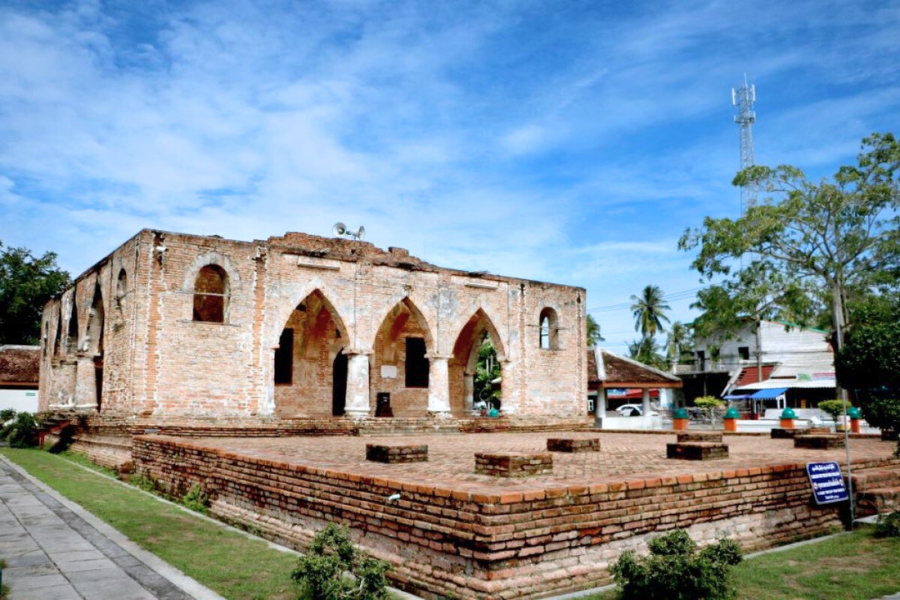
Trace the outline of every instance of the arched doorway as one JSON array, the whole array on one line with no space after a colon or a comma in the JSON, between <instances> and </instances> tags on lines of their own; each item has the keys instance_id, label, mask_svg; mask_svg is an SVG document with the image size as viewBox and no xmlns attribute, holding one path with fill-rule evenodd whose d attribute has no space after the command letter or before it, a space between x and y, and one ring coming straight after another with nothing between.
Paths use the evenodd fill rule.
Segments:
<instances>
[{"instance_id":1,"label":"arched doorway","mask_svg":"<svg viewBox=\"0 0 900 600\"><path fill-rule=\"evenodd\" d=\"M348 337L342 320L331 303L320 290L314 290L295 307L284 326L274 358L275 412L281 418L338 416L343 414L346 391L346 357L343 350Z\"/></svg>"},{"instance_id":2,"label":"arched doorway","mask_svg":"<svg viewBox=\"0 0 900 600\"><path fill-rule=\"evenodd\" d=\"M344 353L342 348L335 357L333 362L332 411L332 416L343 416L345 412L347 387L348 365L348 356Z\"/></svg>"},{"instance_id":3,"label":"arched doorway","mask_svg":"<svg viewBox=\"0 0 900 600\"><path fill-rule=\"evenodd\" d=\"M448 365L450 389L450 403L452 415L459 417L478 412L477 405L479 400L483 401L487 410L493 407L501 408L502 400L502 383L501 366L505 358L505 352L499 334L490 319L483 310L479 309L470 318L463 327L454 345L453 356Z\"/></svg>"},{"instance_id":4,"label":"arched doorway","mask_svg":"<svg viewBox=\"0 0 900 600\"><path fill-rule=\"evenodd\" d=\"M94 383L93 387L94 403L99 411L102 405L103 395L104 334L105 316L102 294L99 284L96 284L88 322L85 342L88 355L93 361L93 373Z\"/></svg>"},{"instance_id":5,"label":"arched doorway","mask_svg":"<svg viewBox=\"0 0 900 600\"><path fill-rule=\"evenodd\" d=\"M374 351L371 374L370 397L374 399L380 394L390 394L390 411L395 417L408 418L427 416L428 412L428 391L430 379L430 362L428 354L432 347L432 338L427 322L421 312L409 298L405 298L387 313L377 333L373 347Z\"/></svg>"}]
</instances>

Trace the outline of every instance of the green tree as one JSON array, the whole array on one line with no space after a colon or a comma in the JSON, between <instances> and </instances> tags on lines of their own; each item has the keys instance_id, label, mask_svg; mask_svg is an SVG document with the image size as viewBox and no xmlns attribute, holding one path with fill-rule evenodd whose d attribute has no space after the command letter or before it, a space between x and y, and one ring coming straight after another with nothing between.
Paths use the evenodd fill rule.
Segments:
<instances>
[{"instance_id":1,"label":"green tree","mask_svg":"<svg viewBox=\"0 0 900 600\"><path fill-rule=\"evenodd\" d=\"M660 348L655 339L651 337L645 337L628 344L629 357L641 363L661 369L665 369L667 365L665 358L660 352Z\"/></svg>"},{"instance_id":2,"label":"green tree","mask_svg":"<svg viewBox=\"0 0 900 600\"><path fill-rule=\"evenodd\" d=\"M632 295L630 299L633 303L631 307L635 321L635 331L639 331L644 338L652 337L665 330L662 322L670 323L669 318L664 314L671 309L664 299L664 294L658 286L648 284L643 290L640 297Z\"/></svg>"},{"instance_id":3,"label":"green tree","mask_svg":"<svg viewBox=\"0 0 900 600\"><path fill-rule=\"evenodd\" d=\"M668 335L666 344L667 358L670 362L673 361L680 363L691 359L691 353L693 349L693 335L691 327L684 325L680 321L676 321L672 325Z\"/></svg>"},{"instance_id":4,"label":"green tree","mask_svg":"<svg viewBox=\"0 0 900 600\"><path fill-rule=\"evenodd\" d=\"M586 338L588 347L594 347L599 342L605 341L605 338L602 337L600 325L596 321L590 314L587 314L586 319Z\"/></svg>"},{"instance_id":5,"label":"green tree","mask_svg":"<svg viewBox=\"0 0 900 600\"><path fill-rule=\"evenodd\" d=\"M897 342L900 337L900 299L883 296L872 296L866 301L854 306L851 315L853 325L850 329L844 344L835 357L835 365L838 378L846 388L853 391L857 405L861 408L863 415L870 424L880 428L900 431L900 346Z\"/></svg>"},{"instance_id":6,"label":"green tree","mask_svg":"<svg viewBox=\"0 0 900 600\"><path fill-rule=\"evenodd\" d=\"M501 390L493 390L492 382L501 376L501 368L497 357L496 350L489 336L485 334L479 347L473 389L475 401L484 400L490 408L501 396Z\"/></svg>"},{"instance_id":7,"label":"green tree","mask_svg":"<svg viewBox=\"0 0 900 600\"><path fill-rule=\"evenodd\" d=\"M703 228L686 231L679 242L680 250L692 250L699 247L699 254L691 266L707 280L730 277L731 293L740 288L742 273L746 282L751 271L757 280L801 290L813 285L827 290L832 326L838 348L842 345L848 322L848 296L884 282L886 274L896 273L900 240L895 213L900 203L900 191L894 175L900 165L900 146L892 134L875 134L864 139L856 166L842 166L831 181L816 183L808 181L801 170L791 166L768 167L754 166L739 172L733 182L736 186L755 185L772 196L759 205L750 206L737 220L705 218ZM746 267L738 266L737 259L746 256L751 259Z\"/></svg>"},{"instance_id":8,"label":"green tree","mask_svg":"<svg viewBox=\"0 0 900 600\"><path fill-rule=\"evenodd\" d=\"M40 325L42 311L45 303L68 286L70 282L69 274L56 266L56 254L49 252L38 258L34 257L29 250L22 248L7 248L0 255L0 344L28 344L35 345L40 342ZM0 248L4 248L1 241Z\"/></svg>"}]
</instances>

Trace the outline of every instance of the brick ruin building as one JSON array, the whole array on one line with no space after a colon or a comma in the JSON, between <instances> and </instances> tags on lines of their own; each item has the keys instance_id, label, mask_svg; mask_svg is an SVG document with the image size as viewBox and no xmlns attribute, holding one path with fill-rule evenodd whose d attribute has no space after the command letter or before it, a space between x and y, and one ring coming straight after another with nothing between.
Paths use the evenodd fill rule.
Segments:
<instances>
[{"instance_id":1,"label":"brick ruin building","mask_svg":"<svg viewBox=\"0 0 900 600\"><path fill-rule=\"evenodd\" d=\"M584 289L435 267L396 247L385 251L365 242L292 233L253 243L144 229L76 279L72 287L45 306L42 324L41 411L88 413L94 423L117 423L122 427L277 428L286 424L331 428L348 421L375 420L377 396L389 393L390 414L397 420L428 418L448 424L471 415L473 407L473 378L479 345L487 334L494 344L502 372L502 414L511 418L583 419L586 378Z\"/></svg>"}]
</instances>

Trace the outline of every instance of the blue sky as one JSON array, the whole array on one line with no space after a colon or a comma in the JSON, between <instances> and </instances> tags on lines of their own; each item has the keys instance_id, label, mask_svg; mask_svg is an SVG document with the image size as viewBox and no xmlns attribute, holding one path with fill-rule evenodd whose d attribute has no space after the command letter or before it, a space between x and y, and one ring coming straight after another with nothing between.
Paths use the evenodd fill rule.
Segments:
<instances>
[{"instance_id":1,"label":"blue sky","mask_svg":"<svg viewBox=\"0 0 900 600\"><path fill-rule=\"evenodd\" d=\"M739 139L729 95L746 73L757 86L756 163L795 164L816 180L855 160L861 138L875 131L894 131L900 109L900 1L693 2L519 1L475 2L399 2L359 0L170 2L121 0L113 2L0 2L0 239L5 244L58 253L60 266L77 275L143 227L252 240L295 231L329 236L334 222L367 227L367 240L381 247L398 246L439 265L583 286L611 350L622 352L635 335L628 297L653 283L671 296L672 319L691 320L691 292L701 284L675 243L686 227L699 226L704 216L736 216L741 202L730 182L739 165Z\"/></svg>"}]
</instances>

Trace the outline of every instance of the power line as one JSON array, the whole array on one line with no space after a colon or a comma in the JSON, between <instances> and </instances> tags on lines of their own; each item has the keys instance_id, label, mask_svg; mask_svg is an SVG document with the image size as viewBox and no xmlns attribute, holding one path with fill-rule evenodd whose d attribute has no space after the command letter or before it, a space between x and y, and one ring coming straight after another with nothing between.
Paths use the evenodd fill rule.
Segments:
<instances>
[{"instance_id":1,"label":"power line","mask_svg":"<svg viewBox=\"0 0 900 600\"><path fill-rule=\"evenodd\" d=\"M664 295L663 299L669 302L676 302L696 298L696 292L704 288L698 287ZM589 308L587 312L591 313L596 312L607 312L630 309L633 304L633 301L626 302L593 308Z\"/></svg>"}]
</instances>

